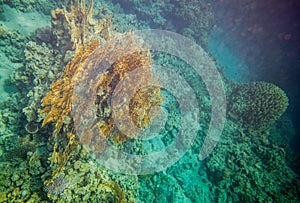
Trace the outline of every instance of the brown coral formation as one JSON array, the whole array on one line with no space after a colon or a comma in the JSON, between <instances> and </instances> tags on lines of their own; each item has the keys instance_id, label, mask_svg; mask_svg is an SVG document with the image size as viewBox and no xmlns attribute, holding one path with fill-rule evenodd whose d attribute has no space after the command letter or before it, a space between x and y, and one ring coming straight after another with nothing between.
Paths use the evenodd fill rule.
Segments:
<instances>
[{"instance_id":1,"label":"brown coral formation","mask_svg":"<svg viewBox=\"0 0 300 203\"><path fill-rule=\"evenodd\" d=\"M74 82L77 81L72 80L73 76L82 70L79 68L81 64L94 50L94 49L100 45L99 39L90 39L87 33L94 31L97 35L102 30L108 29L108 25L104 26L104 21L100 22L94 22L92 19L92 10L93 2L87 11L85 1L77 1L71 8L69 13L66 8L62 9L58 9L52 12L52 22L55 27L60 27L56 24L61 23L61 32L56 34L56 38L63 37L59 35L68 35L64 41L68 41L69 38L72 43L72 45L75 49L76 54L72 61L67 64L65 71L60 80L57 81L51 85L51 91L42 99L42 106L45 107L42 113L46 113L47 115L43 122L43 125L51 122L55 122L55 135L57 135L61 128L64 122L68 122L68 117L71 110L71 97L73 93ZM57 40L59 44L56 45L60 46L63 42ZM64 33L63 30L67 30Z\"/></svg>"},{"instance_id":2,"label":"brown coral formation","mask_svg":"<svg viewBox=\"0 0 300 203\"><path fill-rule=\"evenodd\" d=\"M139 70L138 78L133 78L121 93L123 97L134 88L136 83L135 80L151 80L153 77L149 67L152 63L150 54L148 50L142 48L142 42L131 32L124 35L109 35L108 29L110 25L109 20L105 20L97 22L92 19L92 3L87 10L83 0L80 4L78 0L68 12L66 9L58 9L52 13L52 25L56 28L54 34L56 38L56 47L62 47L61 53L66 54L73 49L75 49L75 56L68 63L65 68L64 72L56 82L51 85L49 93L42 99L43 113L46 115L42 124L55 123L55 133L54 148L50 161L53 169L52 178L45 181L45 185L52 182L63 172L67 162L71 162L72 149L76 149L78 142L75 138L74 129L82 144L86 146L89 151L96 152L101 152L105 147L106 139L111 138L119 143L131 136L136 135L136 132L131 132L124 134L115 123L115 119L128 120L133 124L139 128L144 128L149 125L153 114L151 107L158 105L163 101L158 87L154 87L138 89L135 94L127 99L131 101L127 108L118 110L117 118L112 117L113 111L110 104L114 92L119 82L128 78L128 72L136 70ZM113 185L108 185L106 190L111 190L115 195L115 200L119 202L123 202L124 196L123 192L115 182ZM67 139L67 146L62 147L59 140ZM94 116L96 116L96 122L88 122ZM88 114L92 111L95 115ZM63 136L57 136L60 134L66 134ZM64 132L60 131L64 127ZM127 117L129 112L130 118ZM101 42L106 40L106 43Z\"/></svg>"},{"instance_id":3,"label":"brown coral formation","mask_svg":"<svg viewBox=\"0 0 300 203\"><path fill-rule=\"evenodd\" d=\"M77 51L75 58L69 63L67 65L61 79L57 81L51 85L51 91L43 98L42 102L42 106L44 106L42 113L47 113L47 115L43 122L43 126L44 125L51 122L55 123L55 135L58 134L62 126L70 115L71 109L71 99L73 92L75 80L73 79L74 75L80 71L81 64L89 55L89 54L93 52L95 48L99 46L99 41L93 41L85 50L81 49Z\"/></svg>"},{"instance_id":4,"label":"brown coral formation","mask_svg":"<svg viewBox=\"0 0 300 203\"><path fill-rule=\"evenodd\" d=\"M88 8L84 0L82 1L76 0L74 4L71 6L69 12L64 6L63 9L57 9L51 12L52 20L52 27L55 27L54 34L57 44L54 46L60 49L63 47L64 51L73 47L76 51L82 48L86 48L91 42L100 37L107 38L109 37L109 29L111 26L111 19L102 19L97 21L92 18L93 14L93 7L94 3L92 1ZM72 1L69 2L72 3Z\"/></svg>"},{"instance_id":5,"label":"brown coral formation","mask_svg":"<svg viewBox=\"0 0 300 203\"><path fill-rule=\"evenodd\" d=\"M160 89L156 87L151 87L149 88L143 88L139 90L131 100L130 105L130 114L135 125L140 128L145 128L149 126L151 122L151 118L156 117L154 116L160 113L157 111L152 111L152 112L149 110L153 110L152 108L161 104L163 99L159 96L153 97L153 95L160 95ZM151 113L153 114L155 115L151 115Z\"/></svg>"},{"instance_id":6,"label":"brown coral formation","mask_svg":"<svg viewBox=\"0 0 300 203\"><path fill-rule=\"evenodd\" d=\"M110 100L114 90L118 82L126 78L128 72L137 69L141 70L139 74L141 79L149 79L153 78L149 67L151 64L151 58L148 51L142 48L142 43L136 38L132 32L124 35L115 34L110 40L100 47L100 39L95 39L91 31L95 31L99 33L104 30L108 30L107 26L102 23L96 23L91 19L92 15L92 4L86 12L84 4L78 2L72 7L70 13L65 10L56 10L52 15L54 19L59 15L63 15L69 27L71 34L71 38L74 45L76 54L73 60L68 63L60 80L51 85L51 91L43 98L42 103L44 107L43 113L48 114L44 120L43 125L51 122L55 123L55 135L57 135L64 124L69 124L70 120L73 102L77 103L84 102L77 110L78 115L72 115L78 120L82 119L80 114L88 108L94 108L97 104L98 108L97 115L98 122L82 128L85 129L77 134L83 144L88 144L92 140L98 144L92 146L93 150L100 151L105 147L101 145L104 137L95 137L95 132L100 131L106 138L111 137L118 142L124 140L127 136L118 130L112 117L112 109L110 109ZM140 91L133 99L130 111L133 119L128 119L139 127L147 127L150 122L150 108L163 102L158 87L154 87L147 90ZM90 98L80 101L74 93L74 89L77 84L81 84L86 87L88 92L97 91L97 99ZM126 112L118 112L119 119L124 120ZM101 76L97 78L99 70L101 72ZM130 84L127 89L134 88ZM73 24L80 21L79 25ZM135 132L130 135L137 135ZM123 109L123 111L128 111L128 109ZM80 123L75 123L75 125L80 125Z\"/></svg>"},{"instance_id":7,"label":"brown coral formation","mask_svg":"<svg viewBox=\"0 0 300 203\"><path fill-rule=\"evenodd\" d=\"M55 181L64 171L67 164L72 162L72 154L78 147L78 140L73 132L75 132L81 143L94 152L101 152L105 147L106 138L111 138L119 143L129 137L118 130L112 115L112 110L110 106L110 101L117 84L128 76L128 72L138 69L141 75L140 79L149 79L153 78L150 68L151 62L151 58L148 50L142 48L142 44L132 32L122 35L117 34L113 35L109 35L108 29L110 25L109 20L105 20L97 22L92 19L92 3L87 10L84 2L77 1L68 12L65 8L52 12L53 24L58 32L53 34L58 38L66 34L63 38L56 40L57 44L56 47L62 46L62 53L67 55L68 51L75 49L75 56L68 63L65 68L64 72L56 82L51 85L50 90L42 100L43 109L42 113L46 115L43 122L43 126L49 123L55 123L54 138L54 148L50 159L53 170L51 178L45 181L45 186L52 186ZM130 109L130 113L133 115L131 120L139 127L147 127L151 120L150 111L151 107L160 104L162 101L159 88L154 87L147 89L143 89L137 92L132 99ZM103 181L104 190L99 192L103 195L112 197L114 202L124 202L125 195L123 191L115 181L111 183ZM89 110L90 108L97 118L96 122L89 122L90 117ZM80 97L79 92L84 94L80 96L90 95L90 93L96 93L91 97ZM125 112L123 113L121 109L118 115L124 119ZM60 141L67 141L67 145L63 146ZM126 88L131 89L134 84Z\"/></svg>"},{"instance_id":8,"label":"brown coral formation","mask_svg":"<svg viewBox=\"0 0 300 203\"><path fill-rule=\"evenodd\" d=\"M87 93L74 97L76 112L73 116L77 130L77 134L83 144L87 145L90 143L89 148L93 151L100 152L104 147L103 139L107 138L111 138L119 143L128 138L137 135L139 130L133 127L139 122L150 116L148 115L152 107L161 103L162 99L158 87L154 88L150 88L134 95L129 94L135 88L137 84L136 80L142 81L151 80L153 77L151 70L148 66L151 64L151 59L147 50L141 49L141 41L140 43L132 32L124 35L116 35L102 47L95 50L85 62L86 69L89 69L89 73L82 72L82 75L77 75L80 80L80 85L86 90L79 90ZM117 106L114 110L111 107L111 103L114 92L118 93ZM125 87L119 93L116 88L120 81L127 81ZM141 101L138 108L128 104L129 99ZM97 122L90 122L91 117L90 113L97 114ZM129 78L129 72L138 70L137 77ZM116 125L116 120L122 121L120 126ZM101 73L98 79L96 76L99 72ZM123 107L127 102L127 108ZM95 112L89 112L91 111L96 108ZM145 100L151 96L152 99ZM141 98L143 94L146 98ZM140 115L139 112L145 112ZM138 127L147 127L145 125ZM128 112L132 113L129 116ZM138 104L136 101L134 104Z\"/></svg>"},{"instance_id":9,"label":"brown coral formation","mask_svg":"<svg viewBox=\"0 0 300 203\"><path fill-rule=\"evenodd\" d=\"M66 8L62 9L58 9L52 12L52 22L55 27L60 27L57 25L59 21L61 25L61 33L56 33L56 37L59 37L67 32L70 37L66 37L66 42L69 38L72 43L76 54L72 61L69 62L65 68L65 71L60 80L57 81L51 85L51 91L42 99L42 106L44 106L42 113L46 113L47 115L43 122L43 125L51 122L55 123L55 135L57 135L64 123L68 123L71 109L71 97L73 93L74 84L76 81L74 76L79 74L78 72L82 71L82 64L85 60L100 44L100 40L92 38L92 36L87 34L92 32L96 34L109 28L109 24L105 24L106 20L96 22L92 20L93 2L87 11L85 1L77 1L71 8L69 13ZM59 47L63 42L57 39ZM63 30L67 30L64 33Z\"/></svg>"}]
</instances>

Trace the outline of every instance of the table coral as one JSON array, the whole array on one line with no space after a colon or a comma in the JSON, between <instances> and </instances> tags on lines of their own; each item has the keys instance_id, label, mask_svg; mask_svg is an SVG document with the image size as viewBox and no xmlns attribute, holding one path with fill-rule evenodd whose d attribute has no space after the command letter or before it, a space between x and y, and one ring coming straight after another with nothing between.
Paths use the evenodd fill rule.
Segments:
<instances>
[{"instance_id":1,"label":"table coral","mask_svg":"<svg viewBox=\"0 0 300 203\"><path fill-rule=\"evenodd\" d=\"M228 116L235 121L242 124L246 128L255 130L259 130L266 129L269 125L273 123L284 113L287 108L288 104L288 99L284 91L275 85L270 83L262 82L251 82L253 83L241 84L237 84L228 98L229 102L228 109Z\"/></svg>"}]
</instances>

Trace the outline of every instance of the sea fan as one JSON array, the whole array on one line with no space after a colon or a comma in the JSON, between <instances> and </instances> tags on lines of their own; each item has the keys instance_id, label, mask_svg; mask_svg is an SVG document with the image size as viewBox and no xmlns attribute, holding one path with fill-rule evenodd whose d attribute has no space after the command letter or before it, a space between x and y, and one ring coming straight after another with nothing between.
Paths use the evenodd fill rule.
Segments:
<instances>
[{"instance_id":1,"label":"sea fan","mask_svg":"<svg viewBox=\"0 0 300 203\"><path fill-rule=\"evenodd\" d=\"M67 185L66 180L63 176L60 176L56 177L54 179L48 180L45 182L45 186L44 189L48 194L57 195L61 194L63 192Z\"/></svg>"}]
</instances>

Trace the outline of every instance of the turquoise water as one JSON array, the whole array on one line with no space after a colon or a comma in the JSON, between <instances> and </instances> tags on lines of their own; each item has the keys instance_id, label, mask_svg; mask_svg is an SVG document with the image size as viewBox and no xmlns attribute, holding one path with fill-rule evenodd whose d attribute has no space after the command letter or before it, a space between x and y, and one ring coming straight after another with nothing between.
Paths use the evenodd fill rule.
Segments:
<instances>
[{"instance_id":1,"label":"turquoise water","mask_svg":"<svg viewBox=\"0 0 300 203\"><path fill-rule=\"evenodd\" d=\"M297 1L234 1L201 0L197 1L144 1L140 0L70 1L17 0L11 1L2 0L0 7L0 202L138 202L173 203L242 202L300 202L299 193L299 142L298 116L299 110L299 28L297 12L300 6Z\"/></svg>"}]
</instances>

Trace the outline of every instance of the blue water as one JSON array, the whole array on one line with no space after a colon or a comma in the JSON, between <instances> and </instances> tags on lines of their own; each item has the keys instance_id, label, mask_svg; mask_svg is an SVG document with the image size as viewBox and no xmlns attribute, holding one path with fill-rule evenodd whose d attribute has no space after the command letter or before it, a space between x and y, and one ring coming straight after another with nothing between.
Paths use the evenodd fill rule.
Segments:
<instances>
[{"instance_id":1,"label":"blue water","mask_svg":"<svg viewBox=\"0 0 300 203\"><path fill-rule=\"evenodd\" d=\"M209 36L208 41L208 49L217 60L218 65L225 68L225 75L230 79L240 82L249 82L251 77L247 63L237 56L227 44L227 43L222 41L223 39L222 34L217 31L217 29L213 29ZM234 40L234 38L236 36L232 36Z\"/></svg>"}]
</instances>

